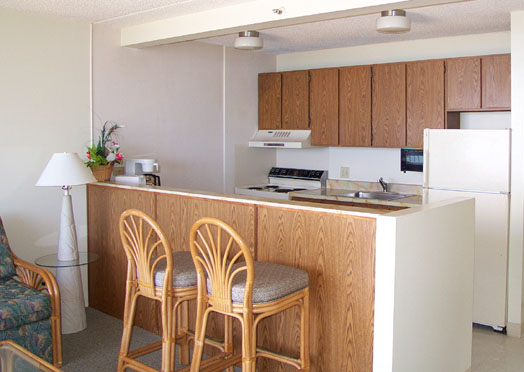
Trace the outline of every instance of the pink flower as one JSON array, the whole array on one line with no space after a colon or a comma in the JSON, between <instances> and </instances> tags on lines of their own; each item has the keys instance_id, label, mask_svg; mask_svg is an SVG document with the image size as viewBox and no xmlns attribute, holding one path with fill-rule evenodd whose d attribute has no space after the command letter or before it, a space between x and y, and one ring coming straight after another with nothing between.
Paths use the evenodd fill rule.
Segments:
<instances>
[{"instance_id":1,"label":"pink flower","mask_svg":"<svg viewBox=\"0 0 524 372\"><path fill-rule=\"evenodd\" d=\"M120 162L121 161L123 160L123 155L121 153L117 153L116 156L116 160Z\"/></svg>"},{"instance_id":2,"label":"pink flower","mask_svg":"<svg viewBox=\"0 0 524 372\"><path fill-rule=\"evenodd\" d=\"M91 156L89 150L88 152L86 152L87 157L90 161L91 160Z\"/></svg>"}]
</instances>

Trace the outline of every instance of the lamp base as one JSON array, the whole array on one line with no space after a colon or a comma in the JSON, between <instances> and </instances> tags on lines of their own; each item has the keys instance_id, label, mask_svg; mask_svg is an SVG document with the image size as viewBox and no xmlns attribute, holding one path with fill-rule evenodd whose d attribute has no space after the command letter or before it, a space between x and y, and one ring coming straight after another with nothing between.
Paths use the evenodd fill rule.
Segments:
<instances>
[{"instance_id":1,"label":"lamp base","mask_svg":"<svg viewBox=\"0 0 524 372\"><path fill-rule=\"evenodd\" d=\"M63 197L62 204L59 239L57 257L59 261L69 261L78 259L77 237L74 219L71 195L69 193L69 189L67 188Z\"/></svg>"}]
</instances>

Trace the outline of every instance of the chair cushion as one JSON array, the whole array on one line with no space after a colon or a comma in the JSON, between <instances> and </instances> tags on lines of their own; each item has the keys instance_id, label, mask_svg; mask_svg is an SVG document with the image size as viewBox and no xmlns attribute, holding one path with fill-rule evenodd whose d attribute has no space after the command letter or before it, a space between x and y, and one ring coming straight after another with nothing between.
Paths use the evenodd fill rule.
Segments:
<instances>
[{"instance_id":1,"label":"chair cushion","mask_svg":"<svg viewBox=\"0 0 524 372\"><path fill-rule=\"evenodd\" d=\"M39 321L50 317L52 312L50 298L48 294L36 290L14 279L10 279L0 282L0 330L5 330L17 327L26 324Z\"/></svg>"},{"instance_id":2,"label":"chair cushion","mask_svg":"<svg viewBox=\"0 0 524 372\"><path fill-rule=\"evenodd\" d=\"M173 252L173 288L185 288L197 286L197 277L195 267L192 258L191 253L187 251ZM164 260L158 264L155 270L154 279L155 286L162 288L165 275L166 260Z\"/></svg>"},{"instance_id":3,"label":"chair cushion","mask_svg":"<svg viewBox=\"0 0 524 372\"><path fill-rule=\"evenodd\" d=\"M14 265L7 238L1 218L0 219L0 280L9 278L16 274L16 270Z\"/></svg>"},{"instance_id":4,"label":"chair cushion","mask_svg":"<svg viewBox=\"0 0 524 372\"><path fill-rule=\"evenodd\" d=\"M309 283L309 278L307 272L293 267L266 262L254 261L254 278L252 303L255 304L270 302L287 296L307 287ZM243 303L246 277L246 271L242 271L235 276L232 285L232 303ZM232 272L237 268L245 265L245 262L234 264ZM211 288L210 281L211 280L207 279L208 290Z\"/></svg>"}]
</instances>

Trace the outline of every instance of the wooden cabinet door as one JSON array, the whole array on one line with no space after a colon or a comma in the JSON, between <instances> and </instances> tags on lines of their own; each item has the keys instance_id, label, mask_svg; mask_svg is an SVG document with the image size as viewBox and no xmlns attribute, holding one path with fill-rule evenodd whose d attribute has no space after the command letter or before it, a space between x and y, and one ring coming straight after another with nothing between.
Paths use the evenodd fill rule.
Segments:
<instances>
[{"instance_id":1,"label":"wooden cabinet door","mask_svg":"<svg viewBox=\"0 0 524 372\"><path fill-rule=\"evenodd\" d=\"M486 56L482 57L482 108L489 109L505 109L509 110L511 106L511 66L510 68L511 59L509 54L502 55Z\"/></svg>"},{"instance_id":2,"label":"wooden cabinet door","mask_svg":"<svg viewBox=\"0 0 524 372\"><path fill-rule=\"evenodd\" d=\"M481 109L481 70L480 57L466 57L446 60L447 104L447 110L451 111L470 110Z\"/></svg>"},{"instance_id":3,"label":"wooden cabinet door","mask_svg":"<svg viewBox=\"0 0 524 372\"><path fill-rule=\"evenodd\" d=\"M311 123L310 124L312 139L312 145L327 146L337 146L339 141L338 102L339 78L338 69L319 69L309 71L310 77L309 106Z\"/></svg>"},{"instance_id":4,"label":"wooden cabinet door","mask_svg":"<svg viewBox=\"0 0 524 372\"><path fill-rule=\"evenodd\" d=\"M356 146L371 147L371 66L353 66L339 69L339 144L342 146Z\"/></svg>"},{"instance_id":5,"label":"wooden cabinet door","mask_svg":"<svg viewBox=\"0 0 524 372\"><path fill-rule=\"evenodd\" d=\"M444 105L444 60L428 60L428 61L409 62L406 67L407 97L407 147L412 147L423 148L423 131L425 128L438 129L444 129L444 114L445 110Z\"/></svg>"},{"instance_id":6,"label":"wooden cabinet door","mask_svg":"<svg viewBox=\"0 0 524 372\"><path fill-rule=\"evenodd\" d=\"M280 73L261 73L258 78L258 129L281 129L281 97L282 89L281 85L282 77Z\"/></svg>"},{"instance_id":7,"label":"wooden cabinet door","mask_svg":"<svg viewBox=\"0 0 524 372\"><path fill-rule=\"evenodd\" d=\"M372 147L389 147L396 148L405 147L406 143L406 86L405 82L406 72L406 63L392 63L392 64L373 65L372 94Z\"/></svg>"},{"instance_id":8,"label":"wooden cabinet door","mask_svg":"<svg viewBox=\"0 0 524 372\"><path fill-rule=\"evenodd\" d=\"M309 129L309 79L308 70L302 71L291 71L282 73L282 129Z\"/></svg>"}]
</instances>

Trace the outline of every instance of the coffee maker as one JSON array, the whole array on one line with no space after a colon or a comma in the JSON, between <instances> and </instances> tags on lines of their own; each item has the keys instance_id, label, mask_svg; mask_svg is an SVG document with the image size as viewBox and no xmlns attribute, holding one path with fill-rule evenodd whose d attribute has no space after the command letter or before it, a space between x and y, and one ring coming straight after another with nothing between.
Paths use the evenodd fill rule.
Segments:
<instances>
[{"instance_id":1,"label":"coffee maker","mask_svg":"<svg viewBox=\"0 0 524 372\"><path fill-rule=\"evenodd\" d=\"M143 185L145 184L157 186L161 186L160 177L157 175L160 171L159 165L156 159L126 159L124 162L124 176L115 177L115 182L119 183L119 182L138 185Z\"/></svg>"}]
</instances>

